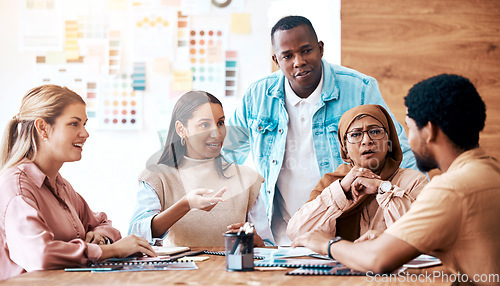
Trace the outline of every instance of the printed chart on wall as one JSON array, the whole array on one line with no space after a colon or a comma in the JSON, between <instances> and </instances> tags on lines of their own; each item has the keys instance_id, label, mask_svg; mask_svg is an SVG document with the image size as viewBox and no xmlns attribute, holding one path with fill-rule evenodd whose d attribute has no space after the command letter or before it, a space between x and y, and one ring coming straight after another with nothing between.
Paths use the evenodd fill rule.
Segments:
<instances>
[{"instance_id":1,"label":"printed chart on wall","mask_svg":"<svg viewBox=\"0 0 500 286\"><path fill-rule=\"evenodd\" d=\"M25 0L23 1L19 1L20 9L20 40L20 48L24 51L46 51L61 50L63 43L63 29L60 29L60 25L63 21L62 4L62 0Z\"/></svg>"},{"instance_id":2,"label":"printed chart on wall","mask_svg":"<svg viewBox=\"0 0 500 286\"><path fill-rule=\"evenodd\" d=\"M249 13L244 13L245 0L221 1L199 0L77 0L68 1L58 0L21 0L20 5L20 51L35 51L36 71L35 84L55 84L68 87L82 96L87 103L88 127L92 129L119 130L140 130L143 126L143 113L144 96L151 103L150 97L155 97L156 108L149 108L147 115L170 115L173 101L189 90L205 90L219 97L237 95L239 71L238 59L241 55L235 47L230 47L229 39L231 35L247 35L251 33L251 18Z\"/></svg>"},{"instance_id":3,"label":"printed chart on wall","mask_svg":"<svg viewBox=\"0 0 500 286\"><path fill-rule=\"evenodd\" d=\"M174 32L176 17L176 11L173 9L158 9L152 10L138 9L138 8L134 10L133 26L134 32L134 59L139 60L153 60L158 57L173 58L173 49L172 44L174 41Z\"/></svg>"},{"instance_id":4,"label":"printed chart on wall","mask_svg":"<svg viewBox=\"0 0 500 286\"><path fill-rule=\"evenodd\" d=\"M134 90L133 85L132 74L122 74L114 78L110 78L102 84L101 91L99 98L99 128L102 129L127 130L136 130L141 128L142 124L142 101L143 93L139 90Z\"/></svg>"},{"instance_id":5,"label":"printed chart on wall","mask_svg":"<svg viewBox=\"0 0 500 286\"><path fill-rule=\"evenodd\" d=\"M191 68L193 77L193 89L205 90L217 96L224 94L225 77L224 54L227 44L227 29L219 26L208 26L191 26L190 31L189 48Z\"/></svg>"}]
</instances>

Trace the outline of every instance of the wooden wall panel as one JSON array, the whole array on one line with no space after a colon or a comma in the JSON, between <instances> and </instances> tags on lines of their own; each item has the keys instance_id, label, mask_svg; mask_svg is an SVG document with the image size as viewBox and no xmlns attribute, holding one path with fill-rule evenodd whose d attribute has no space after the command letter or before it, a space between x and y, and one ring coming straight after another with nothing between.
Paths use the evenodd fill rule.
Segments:
<instances>
[{"instance_id":1,"label":"wooden wall panel","mask_svg":"<svg viewBox=\"0 0 500 286\"><path fill-rule=\"evenodd\" d=\"M392 111L400 122L404 124L405 110L403 98L414 84L423 79L442 73L453 73L462 75L470 79L475 85L487 106L487 118L485 130L481 134L480 145L500 159L499 143L500 139L500 0L410 0L394 0L390 1L376 0L343 0L341 4L342 30L341 46L342 56L342 65L353 68L377 79L383 96Z\"/></svg>"}]
</instances>

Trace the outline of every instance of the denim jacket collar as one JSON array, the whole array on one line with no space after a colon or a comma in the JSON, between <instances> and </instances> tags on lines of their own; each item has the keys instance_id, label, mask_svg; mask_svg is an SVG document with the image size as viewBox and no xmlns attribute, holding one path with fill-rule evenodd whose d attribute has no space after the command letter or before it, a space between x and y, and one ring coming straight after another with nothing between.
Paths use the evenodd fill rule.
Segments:
<instances>
[{"instance_id":1,"label":"denim jacket collar","mask_svg":"<svg viewBox=\"0 0 500 286\"><path fill-rule=\"evenodd\" d=\"M338 89L332 72L330 68L324 68L329 66L326 61L322 58L323 80L323 85L321 99L323 102L335 99L338 99L339 95ZM267 95L273 97L284 100L285 93L284 88L285 81L285 77L280 69L274 73L276 78L274 82L270 85L266 92Z\"/></svg>"}]
</instances>

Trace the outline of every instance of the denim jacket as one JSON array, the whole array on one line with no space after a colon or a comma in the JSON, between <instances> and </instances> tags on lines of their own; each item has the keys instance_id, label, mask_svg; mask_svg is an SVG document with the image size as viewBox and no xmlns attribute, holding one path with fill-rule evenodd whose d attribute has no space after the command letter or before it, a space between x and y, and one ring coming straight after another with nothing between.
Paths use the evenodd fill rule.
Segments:
<instances>
[{"instance_id":1,"label":"denim jacket","mask_svg":"<svg viewBox=\"0 0 500 286\"><path fill-rule=\"evenodd\" d=\"M266 208L267 216L270 223L273 212L273 201L278 177L283 161L289 120L287 111L285 107L284 90L285 77L280 70L250 85L247 90L241 103L227 123L228 129L222 152L228 161L235 161L239 164L244 163L251 149L255 165L259 172L265 179L260 192L260 196ZM313 139L316 155L321 177L326 173L332 172L343 162L340 153L340 146L337 136L338 124L340 118L344 112L356 106L366 104L379 104L388 110L394 122L399 138L404 157L401 167L415 169L416 165L414 156L409 147L405 132L401 125L390 111L383 99L375 79L348 68L337 65L330 64L323 59L323 84L321 98L315 109L312 125Z\"/></svg>"}]
</instances>

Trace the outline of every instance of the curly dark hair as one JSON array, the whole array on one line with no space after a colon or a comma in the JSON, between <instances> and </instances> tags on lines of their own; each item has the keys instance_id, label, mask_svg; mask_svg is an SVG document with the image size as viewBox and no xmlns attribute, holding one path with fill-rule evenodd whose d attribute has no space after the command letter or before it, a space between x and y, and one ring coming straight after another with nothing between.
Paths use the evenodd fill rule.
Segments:
<instances>
[{"instance_id":1,"label":"curly dark hair","mask_svg":"<svg viewBox=\"0 0 500 286\"><path fill-rule=\"evenodd\" d=\"M317 41L317 35L310 21L306 18L302 16L288 16L281 18L273 27L271 31L271 40L273 47L274 45L274 35L276 31L281 30L289 30L301 25L305 25L309 27L310 31L312 32L316 39Z\"/></svg>"},{"instance_id":2,"label":"curly dark hair","mask_svg":"<svg viewBox=\"0 0 500 286\"><path fill-rule=\"evenodd\" d=\"M408 108L407 115L415 121L419 129L426 125L429 121L438 126L458 148L465 150L469 150L478 146L479 140L479 134L483 129L485 125L486 113L486 106L473 84L466 78L462 76L451 74L441 74L422 81L416 84L409 90L408 95L404 98L406 107Z\"/></svg>"}]
</instances>

